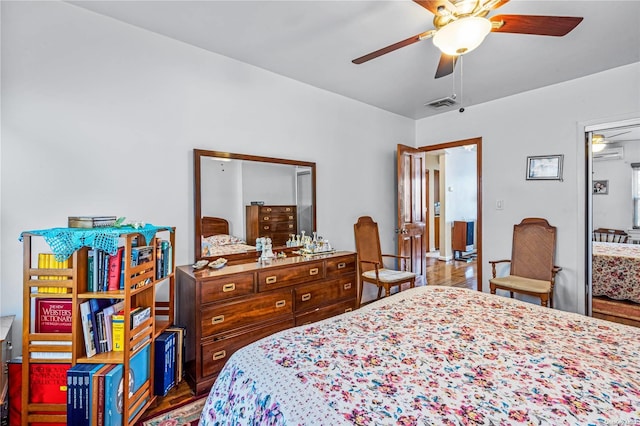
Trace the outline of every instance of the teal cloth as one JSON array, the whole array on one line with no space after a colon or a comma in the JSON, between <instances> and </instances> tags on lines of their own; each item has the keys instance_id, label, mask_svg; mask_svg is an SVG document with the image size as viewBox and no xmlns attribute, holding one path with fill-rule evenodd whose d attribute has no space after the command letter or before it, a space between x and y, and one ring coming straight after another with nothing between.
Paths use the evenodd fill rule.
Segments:
<instances>
[{"instance_id":1,"label":"teal cloth","mask_svg":"<svg viewBox=\"0 0 640 426\"><path fill-rule=\"evenodd\" d=\"M172 227L164 226L155 226L147 223L145 226L136 229L131 226L116 227L84 228L55 228L40 230L25 231L20 234L19 241L22 241L25 233L42 236L50 247L57 261L63 261L70 257L75 251L83 247L91 247L102 250L112 255L116 254L120 236L124 234L138 233L143 235L148 244L154 237L156 232L164 230L172 230Z\"/></svg>"}]
</instances>

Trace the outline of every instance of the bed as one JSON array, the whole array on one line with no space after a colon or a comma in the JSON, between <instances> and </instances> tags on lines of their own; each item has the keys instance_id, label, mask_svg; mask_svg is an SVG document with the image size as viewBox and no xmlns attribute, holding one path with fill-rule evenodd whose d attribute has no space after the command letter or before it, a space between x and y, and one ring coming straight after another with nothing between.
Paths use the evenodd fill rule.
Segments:
<instances>
[{"instance_id":1,"label":"bed","mask_svg":"<svg viewBox=\"0 0 640 426\"><path fill-rule=\"evenodd\" d=\"M251 344L233 354L219 375L208 396L200 420L200 425L240 425L249 424L298 425L503 425L526 424L564 425L635 425L640 417L640 329L526 303L514 299L453 287L427 286L404 291L334 318L280 332Z\"/></svg>"},{"instance_id":2,"label":"bed","mask_svg":"<svg viewBox=\"0 0 640 426\"><path fill-rule=\"evenodd\" d=\"M592 242L592 296L605 296L617 300L627 300L640 303L640 245L632 244L601 242Z\"/></svg>"},{"instance_id":3,"label":"bed","mask_svg":"<svg viewBox=\"0 0 640 426\"><path fill-rule=\"evenodd\" d=\"M214 217L210 217L204 216L201 222L201 240L202 248L201 252L203 257L217 257L231 254L246 253L250 251L255 251L256 247L248 244L240 238L229 234L229 224L226 219Z\"/></svg>"}]
</instances>

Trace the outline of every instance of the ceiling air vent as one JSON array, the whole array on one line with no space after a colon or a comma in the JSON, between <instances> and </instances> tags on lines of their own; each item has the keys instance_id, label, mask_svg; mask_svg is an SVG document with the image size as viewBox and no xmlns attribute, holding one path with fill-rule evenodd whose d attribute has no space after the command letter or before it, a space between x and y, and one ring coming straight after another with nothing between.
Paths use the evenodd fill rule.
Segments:
<instances>
[{"instance_id":1,"label":"ceiling air vent","mask_svg":"<svg viewBox=\"0 0 640 426\"><path fill-rule=\"evenodd\" d=\"M454 93L454 95L431 101L424 105L435 109L445 108L450 107L456 104L456 96Z\"/></svg>"},{"instance_id":2,"label":"ceiling air vent","mask_svg":"<svg viewBox=\"0 0 640 426\"><path fill-rule=\"evenodd\" d=\"M601 150L603 151L593 153L593 160L596 161L615 160L619 160L623 158L623 147L613 147L609 148Z\"/></svg>"}]
</instances>

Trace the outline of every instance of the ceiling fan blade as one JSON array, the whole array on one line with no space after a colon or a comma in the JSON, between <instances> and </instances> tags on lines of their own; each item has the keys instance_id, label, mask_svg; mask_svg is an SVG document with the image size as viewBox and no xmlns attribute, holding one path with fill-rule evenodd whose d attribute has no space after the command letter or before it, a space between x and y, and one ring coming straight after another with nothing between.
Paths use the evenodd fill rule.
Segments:
<instances>
[{"instance_id":1,"label":"ceiling fan blade","mask_svg":"<svg viewBox=\"0 0 640 426\"><path fill-rule=\"evenodd\" d=\"M457 62L458 56L454 56L442 54L436 71L435 78L440 78L448 75L453 73L456 62Z\"/></svg>"},{"instance_id":2,"label":"ceiling fan blade","mask_svg":"<svg viewBox=\"0 0 640 426\"><path fill-rule=\"evenodd\" d=\"M541 16L537 15L497 15L490 18L491 22L503 22L502 26L492 28L492 32L499 32L553 36L564 36L576 27L583 19L582 17Z\"/></svg>"},{"instance_id":3,"label":"ceiling fan blade","mask_svg":"<svg viewBox=\"0 0 640 426\"><path fill-rule=\"evenodd\" d=\"M406 39L383 48L370 53L361 57L351 60L355 64L361 64L368 61L401 48L415 43L430 37L435 34L435 30L431 30Z\"/></svg>"},{"instance_id":4,"label":"ceiling fan blade","mask_svg":"<svg viewBox=\"0 0 640 426\"><path fill-rule=\"evenodd\" d=\"M450 11L455 11L456 9L454 4L447 0L415 0L413 1L428 10L435 15L439 15L438 10L439 7L442 6L446 9Z\"/></svg>"}]
</instances>

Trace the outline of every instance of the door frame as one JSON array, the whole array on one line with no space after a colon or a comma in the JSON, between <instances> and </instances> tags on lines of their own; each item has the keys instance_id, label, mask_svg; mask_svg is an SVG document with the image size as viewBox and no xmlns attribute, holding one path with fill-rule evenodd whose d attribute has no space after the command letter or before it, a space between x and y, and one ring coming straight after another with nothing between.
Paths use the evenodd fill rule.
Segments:
<instances>
[{"instance_id":1,"label":"door frame","mask_svg":"<svg viewBox=\"0 0 640 426\"><path fill-rule=\"evenodd\" d=\"M483 259L482 242L482 191L482 137L478 137L467 139L419 147L418 149L425 152L435 151L450 148L460 147L468 145L476 145L476 168L477 174L476 178L477 206L477 228L476 226L477 238L476 244L477 250L477 262L476 266L477 276L477 291L483 291L482 278L483 277L482 270Z\"/></svg>"},{"instance_id":2,"label":"door frame","mask_svg":"<svg viewBox=\"0 0 640 426\"><path fill-rule=\"evenodd\" d=\"M592 316L592 247L593 217L593 169L592 134L599 132L620 128L640 126L640 117L634 117L632 118L601 122L594 124L584 124L581 126L584 137L585 154L584 185L585 191L584 204L585 208L584 227L584 290L584 312L586 316Z\"/></svg>"}]
</instances>

